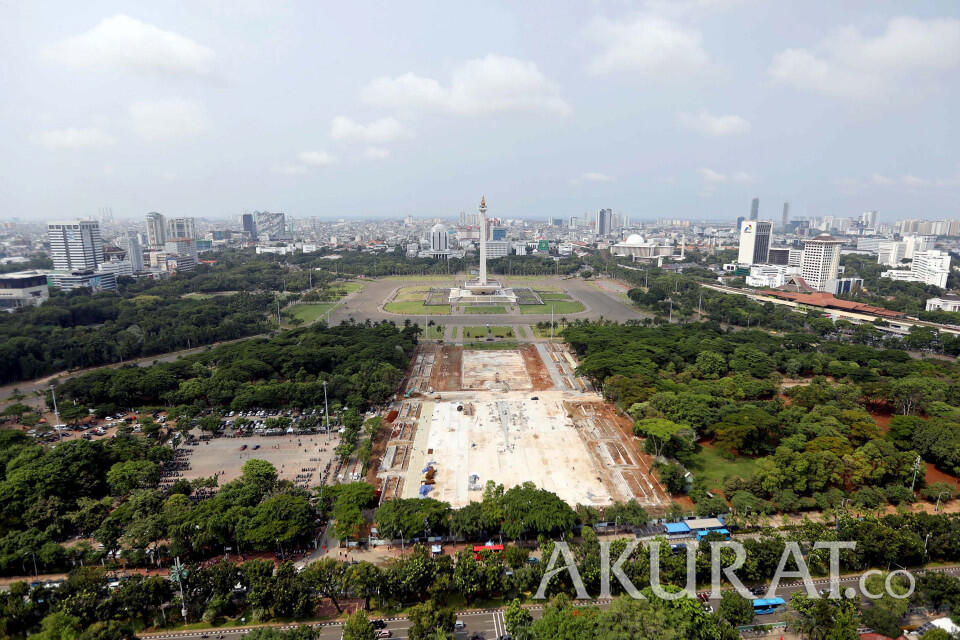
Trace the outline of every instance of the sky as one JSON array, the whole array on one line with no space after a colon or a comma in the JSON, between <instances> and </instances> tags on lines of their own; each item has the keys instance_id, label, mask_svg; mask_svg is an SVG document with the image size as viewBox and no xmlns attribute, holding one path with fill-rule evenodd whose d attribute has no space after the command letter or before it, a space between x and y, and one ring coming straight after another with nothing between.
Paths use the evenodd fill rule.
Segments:
<instances>
[{"instance_id":1,"label":"sky","mask_svg":"<svg viewBox=\"0 0 960 640\"><path fill-rule=\"evenodd\" d=\"M201 0L150 2L0 0L0 217L39 221L90 216L109 206L116 217L141 218L147 212L224 219L253 209L281 210L293 217L455 217L461 210L474 211L485 193L491 217L540 219L573 216L608 207L635 218L731 219L748 213L752 197L760 197L760 216L778 219L785 200L794 216L852 216L874 208L882 220L960 218L960 2L698 0L493 2Z\"/></svg>"}]
</instances>

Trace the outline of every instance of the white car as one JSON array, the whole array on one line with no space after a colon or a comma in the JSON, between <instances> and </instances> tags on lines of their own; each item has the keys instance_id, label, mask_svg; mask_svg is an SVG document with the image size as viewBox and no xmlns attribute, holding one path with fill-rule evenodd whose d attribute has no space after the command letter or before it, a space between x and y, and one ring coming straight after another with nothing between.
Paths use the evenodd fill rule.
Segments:
<instances>
[{"instance_id":1,"label":"white car","mask_svg":"<svg viewBox=\"0 0 960 640\"><path fill-rule=\"evenodd\" d=\"M466 623L462 620L457 620L454 626L456 630L462 630L466 628Z\"/></svg>"}]
</instances>

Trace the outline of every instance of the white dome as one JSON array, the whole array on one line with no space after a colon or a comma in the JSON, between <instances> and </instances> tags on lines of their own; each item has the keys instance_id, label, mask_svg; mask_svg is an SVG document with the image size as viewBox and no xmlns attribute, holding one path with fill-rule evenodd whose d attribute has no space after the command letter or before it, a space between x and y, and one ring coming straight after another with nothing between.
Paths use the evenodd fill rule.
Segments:
<instances>
[{"instance_id":1,"label":"white dome","mask_svg":"<svg viewBox=\"0 0 960 640\"><path fill-rule=\"evenodd\" d=\"M640 245L645 243L644 239L641 235L637 234L632 234L626 239L625 244L632 245Z\"/></svg>"}]
</instances>

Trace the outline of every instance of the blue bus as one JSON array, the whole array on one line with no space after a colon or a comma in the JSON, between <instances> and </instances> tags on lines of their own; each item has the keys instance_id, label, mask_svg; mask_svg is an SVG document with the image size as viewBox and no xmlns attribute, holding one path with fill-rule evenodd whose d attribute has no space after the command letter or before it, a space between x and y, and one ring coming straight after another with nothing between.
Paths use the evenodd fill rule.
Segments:
<instances>
[{"instance_id":1,"label":"blue bus","mask_svg":"<svg viewBox=\"0 0 960 640\"><path fill-rule=\"evenodd\" d=\"M771 614L784 609L786 605L785 600L779 597L764 599L755 599L752 601L754 613L756 615L762 615Z\"/></svg>"}]
</instances>

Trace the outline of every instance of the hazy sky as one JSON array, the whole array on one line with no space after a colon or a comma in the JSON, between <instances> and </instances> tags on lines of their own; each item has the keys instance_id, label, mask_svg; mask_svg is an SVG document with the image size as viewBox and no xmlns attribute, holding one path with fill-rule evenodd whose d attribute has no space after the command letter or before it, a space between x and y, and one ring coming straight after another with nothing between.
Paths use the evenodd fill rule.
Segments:
<instances>
[{"instance_id":1,"label":"hazy sky","mask_svg":"<svg viewBox=\"0 0 960 640\"><path fill-rule=\"evenodd\" d=\"M748 212L752 196L760 196L761 216L778 218L785 199L795 215L855 215L864 209L879 209L881 219L960 217L960 2L662 0L647 2L377 2L203 0L147 2L0 0L0 216L41 220L91 215L109 205L117 216L138 217L154 209L169 215L230 216L252 209L282 210L295 217L454 216L486 195L492 216L556 218L608 206L637 218L733 218Z\"/></svg>"}]
</instances>

